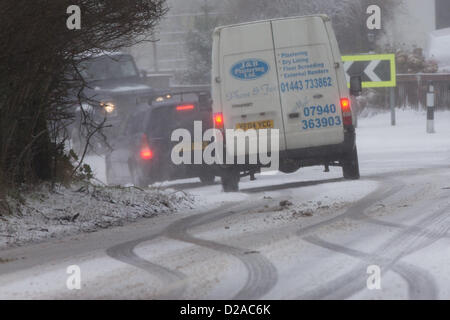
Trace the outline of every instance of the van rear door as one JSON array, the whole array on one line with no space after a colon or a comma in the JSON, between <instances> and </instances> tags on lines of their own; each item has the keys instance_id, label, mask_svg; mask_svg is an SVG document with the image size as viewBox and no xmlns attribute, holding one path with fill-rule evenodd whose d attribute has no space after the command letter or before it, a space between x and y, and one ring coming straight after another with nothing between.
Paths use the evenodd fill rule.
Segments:
<instances>
[{"instance_id":1,"label":"van rear door","mask_svg":"<svg viewBox=\"0 0 450 320\"><path fill-rule=\"evenodd\" d=\"M220 80L222 84L221 97L225 129L266 129L274 128L280 130L280 150L285 150L284 124L280 104L280 96L278 87L277 70L273 45L271 22L262 22L223 28L220 32L220 53L218 58L220 62ZM257 143L257 141L250 141L250 143Z\"/></svg>"},{"instance_id":2,"label":"van rear door","mask_svg":"<svg viewBox=\"0 0 450 320\"><path fill-rule=\"evenodd\" d=\"M344 139L342 112L340 106L340 78L337 74L333 52L340 52L331 46L338 42L330 41L330 37L335 37L331 29L327 30L323 17L304 17L300 18L285 19L272 21L273 35L280 87L281 103L285 128L285 133L287 149L296 149L343 143Z\"/></svg>"}]
</instances>

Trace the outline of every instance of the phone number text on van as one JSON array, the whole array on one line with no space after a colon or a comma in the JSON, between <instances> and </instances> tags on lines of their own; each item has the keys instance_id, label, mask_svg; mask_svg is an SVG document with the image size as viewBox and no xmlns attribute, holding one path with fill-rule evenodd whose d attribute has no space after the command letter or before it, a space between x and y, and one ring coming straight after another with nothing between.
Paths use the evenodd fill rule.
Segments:
<instances>
[{"instance_id":1,"label":"phone number text on van","mask_svg":"<svg viewBox=\"0 0 450 320\"><path fill-rule=\"evenodd\" d=\"M331 77L325 77L321 78L309 79L303 81L303 80L292 81L288 82L283 82L280 84L280 88L282 93L289 92L304 91L302 90L313 89L331 87L333 86L332 79Z\"/></svg>"},{"instance_id":2,"label":"phone number text on van","mask_svg":"<svg viewBox=\"0 0 450 320\"><path fill-rule=\"evenodd\" d=\"M338 126L342 126L342 121L341 117L337 113L337 109L335 104L327 105L323 106L319 105L315 106L305 107L303 110L303 116L306 118L312 118L308 120L302 120L303 127L301 128L304 130L317 129Z\"/></svg>"}]
</instances>

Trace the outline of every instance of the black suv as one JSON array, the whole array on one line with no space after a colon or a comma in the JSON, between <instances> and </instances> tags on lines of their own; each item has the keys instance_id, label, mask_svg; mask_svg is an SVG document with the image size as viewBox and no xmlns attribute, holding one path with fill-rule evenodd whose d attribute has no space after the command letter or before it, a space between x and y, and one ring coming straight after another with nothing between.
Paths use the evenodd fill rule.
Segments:
<instances>
[{"instance_id":1,"label":"black suv","mask_svg":"<svg viewBox=\"0 0 450 320\"><path fill-rule=\"evenodd\" d=\"M81 93L82 101L82 106L76 106L76 120L70 129L71 140L75 151L80 152L85 145L86 132L82 132L83 128L80 124L82 120L82 112L81 108L93 118L97 123L102 123L106 118L104 133L107 139L101 139L97 136L95 141L90 141L94 146L96 152L100 149L102 154L107 149L106 146L117 138L123 135L127 122L134 113L142 107L148 106L148 102L154 94L154 90L146 84L144 80L140 75L132 55L121 53L105 54L107 53L90 57L82 62L79 69L80 74L87 84Z\"/></svg>"},{"instance_id":2,"label":"black suv","mask_svg":"<svg viewBox=\"0 0 450 320\"><path fill-rule=\"evenodd\" d=\"M170 141L173 131L177 129L188 129L193 139L194 135L194 121L201 121L203 132L213 127L211 100L209 91L172 92L163 92L155 96L152 100L150 107L144 108L134 114L127 127L125 135L114 143L113 150L106 158L106 171L108 184L121 184L131 182L136 186L145 187L155 182L198 177L205 184L214 184L215 178L214 167L203 164L187 164L177 165L173 163L171 158L172 150L179 142ZM204 142L199 146L194 144L191 152L193 153L195 148L203 148L208 144Z\"/></svg>"}]
</instances>

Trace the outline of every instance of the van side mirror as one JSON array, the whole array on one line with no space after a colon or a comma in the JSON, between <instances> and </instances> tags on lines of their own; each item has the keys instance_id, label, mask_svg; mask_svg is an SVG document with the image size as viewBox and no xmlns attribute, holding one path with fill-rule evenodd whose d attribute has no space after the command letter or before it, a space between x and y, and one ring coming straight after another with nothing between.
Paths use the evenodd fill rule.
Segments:
<instances>
[{"instance_id":1,"label":"van side mirror","mask_svg":"<svg viewBox=\"0 0 450 320\"><path fill-rule=\"evenodd\" d=\"M350 81L350 94L354 96L360 96L360 95L362 91L362 77L360 76L351 76Z\"/></svg>"}]
</instances>

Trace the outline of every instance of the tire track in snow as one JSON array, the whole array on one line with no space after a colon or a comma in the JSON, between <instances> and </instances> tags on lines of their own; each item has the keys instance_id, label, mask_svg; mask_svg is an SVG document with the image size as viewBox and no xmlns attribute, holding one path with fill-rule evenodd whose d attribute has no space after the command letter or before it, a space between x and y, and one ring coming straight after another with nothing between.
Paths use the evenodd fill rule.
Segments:
<instances>
[{"instance_id":1,"label":"tire track in snow","mask_svg":"<svg viewBox=\"0 0 450 320\"><path fill-rule=\"evenodd\" d=\"M360 291L366 287L367 276L366 269L369 265L378 265L382 268L382 272L385 273L391 269L405 279L408 284L408 290L409 298L414 300L427 299L437 299L437 287L434 279L426 270L400 261L396 263L388 259L373 254L369 254L325 241L316 236L309 236L303 239L310 243L337 253L341 253L365 261L365 263L360 264L344 275L330 282L324 286L298 298L301 299L344 299L349 297Z\"/></svg>"},{"instance_id":2,"label":"tire track in snow","mask_svg":"<svg viewBox=\"0 0 450 320\"><path fill-rule=\"evenodd\" d=\"M367 179L383 182L376 190L357 202L350 206L344 213L327 220L306 227L301 229L297 232L297 236L308 239L308 236L313 235L316 230L347 218L361 220L363 220L365 216L364 211L380 201L388 198L400 192L405 187L405 183L392 179L393 176L409 176L417 172L414 170L408 170L397 173L386 173L368 176ZM353 274L347 275L347 278L338 279L335 281L326 285L321 288L314 290L308 294L298 297L298 299L326 299L330 296L328 292L340 292L344 286L350 291L344 293L344 297L349 297L345 293L354 292L355 288L359 288L358 291L365 286L366 276L365 269L362 274L360 269L357 270L352 270ZM359 281L352 282L352 278L355 274L359 274L363 275L363 287ZM436 170L436 167L429 170L432 171Z\"/></svg>"},{"instance_id":3,"label":"tire track in snow","mask_svg":"<svg viewBox=\"0 0 450 320\"><path fill-rule=\"evenodd\" d=\"M366 223L368 223L386 227L400 229L407 230L407 232L413 235L417 235L423 232L424 228L423 227L414 225L415 226L410 226L403 224L392 222L382 220L369 217L365 216L367 217L362 218L354 219L358 221L363 221ZM445 238L450 238L450 234L446 234L442 236Z\"/></svg>"},{"instance_id":4,"label":"tire track in snow","mask_svg":"<svg viewBox=\"0 0 450 320\"><path fill-rule=\"evenodd\" d=\"M421 233L424 229L419 225L415 225L411 226L399 223L387 221L380 219L374 218L363 212L358 216L351 216L351 218L357 221L363 221L367 223L378 225L390 228L402 229L412 234L416 235ZM436 173L436 170L443 169L448 169L448 167L432 167L427 169L421 170L421 174L431 174ZM420 175L414 170L409 170L403 171L393 174L397 177L411 176L411 173L417 173L414 175ZM389 174L382 174L370 176L380 181L380 178L385 178L392 177L393 175ZM437 198L438 201L448 199L448 195L445 194ZM443 236L450 239L450 234L447 234Z\"/></svg>"},{"instance_id":5,"label":"tire track in snow","mask_svg":"<svg viewBox=\"0 0 450 320\"><path fill-rule=\"evenodd\" d=\"M425 230L421 225L412 225L412 226L404 224L393 222L388 221L380 219L374 218L365 213L364 213L359 217L351 216L354 220L362 222L381 226L389 228L401 229L413 235L418 235ZM433 200L432 203L443 201L445 201L449 199L448 195L445 194ZM450 239L450 233L442 236ZM426 206L429 204L425 205Z\"/></svg>"},{"instance_id":6,"label":"tire track in snow","mask_svg":"<svg viewBox=\"0 0 450 320\"><path fill-rule=\"evenodd\" d=\"M376 190L350 206L345 212L334 217L302 228L297 232L297 236L304 237L325 226L327 226L347 218L360 217L366 209L370 207L375 204L381 200L385 199L399 192L404 188L405 184L399 182L394 180L390 180L388 186L383 185L379 186Z\"/></svg>"},{"instance_id":7,"label":"tire track in snow","mask_svg":"<svg viewBox=\"0 0 450 320\"><path fill-rule=\"evenodd\" d=\"M260 298L269 292L274 287L278 280L278 275L276 267L264 256L258 252L247 249L235 247L208 240L200 239L189 234L189 229L206 224L214 222L235 214L237 209L241 213L257 209L253 200L247 203L226 211L212 214L210 213L188 217L174 223L167 228L167 236L173 239L189 243L233 256L242 262L246 268L248 273L247 280L244 286L232 299L240 300L247 299L256 299Z\"/></svg>"},{"instance_id":8,"label":"tire track in snow","mask_svg":"<svg viewBox=\"0 0 450 320\"><path fill-rule=\"evenodd\" d=\"M150 241L162 236L166 236L174 240L178 240L234 256L243 263L247 270L248 274L247 280L243 288L235 295L234 299L256 299L261 297L272 289L278 280L278 274L274 265L265 257L261 254L250 249L239 248L211 241L200 239L192 236L188 233L189 229L220 220L232 215L243 213L263 207L268 202L266 201L259 205L255 205L255 199L246 201L242 204L227 204L219 208L216 208L207 212L184 218L173 223L161 232L142 238L117 245L106 250L107 254L111 257L127 264L132 265L153 275L163 282L164 286L170 289L169 292L157 297L164 299L180 299L187 288L187 275L181 273L151 262L137 255L134 250L139 244ZM271 202L277 199L270 199Z\"/></svg>"},{"instance_id":9,"label":"tire track in snow","mask_svg":"<svg viewBox=\"0 0 450 320\"><path fill-rule=\"evenodd\" d=\"M386 271L393 269L407 281L409 286L409 294L411 299L435 299L437 290L433 278L425 271L413 266L402 264L398 267L399 260L405 256L420 250L447 236L450 229L450 217L447 215L450 210L450 206L446 205L413 225L400 232L387 242L374 253L370 255L366 255L347 248L344 248L337 245L328 243L314 236L303 236L304 240L322 247L341 253L358 257L364 257L365 260L372 260L371 264L379 264ZM316 290L300 298L327 298L340 299L347 298L352 295L365 288L365 281L367 276L364 269L367 265L361 265L356 268ZM349 209L344 215L361 221L365 221L364 209L368 209L367 202L361 201L366 204L363 206L356 205Z\"/></svg>"},{"instance_id":10,"label":"tire track in snow","mask_svg":"<svg viewBox=\"0 0 450 320\"><path fill-rule=\"evenodd\" d=\"M186 284L182 281L187 277L180 272L171 270L160 265L151 262L137 255L133 250L141 243L153 240L159 237L160 233L155 235L124 243L115 246L107 249L106 252L110 257L145 271L158 278L162 283L163 287L169 287L172 289L157 298L166 299L178 299L182 295L186 288ZM181 284L178 286L172 285L177 282Z\"/></svg>"},{"instance_id":11,"label":"tire track in snow","mask_svg":"<svg viewBox=\"0 0 450 320\"><path fill-rule=\"evenodd\" d=\"M277 270L269 260L260 254L255 252L193 237L187 232L191 228L220 220L237 212L232 203L201 214L186 218L176 222L164 230L156 234L129 242L123 243L107 249L107 254L111 257L145 271L159 278L167 288L172 288L161 297L169 299L179 299L185 290L187 283L187 276L181 273L151 262L135 254L134 250L139 244L153 240L166 234L173 239L184 241L217 251L232 255L240 260L246 267L248 271L248 278L246 284L234 298L239 299L256 299L263 296L276 284L278 277ZM324 226L348 217L356 217L367 208L379 201L398 192L405 186L397 182L388 186L388 189L379 188L349 208L345 213L328 220L319 223L302 229L297 233L302 237ZM369 176L365 179L376 180L382 180L382 178L390 178L394 176L407 176L417 172L416 170L408 170L397 173L388 173ZM247 208L243 207L239 213L248 210L255 210L255 204L250 204ZM443 168L438 167L421 170L424 171L435 171ZM411 274L403 270L404 276L411 278Z\"/></svg>"},{"instance_id":12,"label":"tire track in snow","mask_svg":"<svg viewBox=\"0 0 450 320\"><path fill-rule=\"evenodd\" d=\"M186 280L187 276L182 273L151 262L137 255L134 251L136 247L142 243L151 241L164 235L165 230L161 231L148 236L131 241L119 244L115 246L111 247L106 250L107 255L126 264L131 265L144 271L158 278L162 282L162 286L166 288L165 292L161 295L157 295L159 299L180 299L187 286ZM211 210L203 214L210 214L217 210L230 207L233 205L227 204L218 208Z\"/></svg>"}]
</instances>

